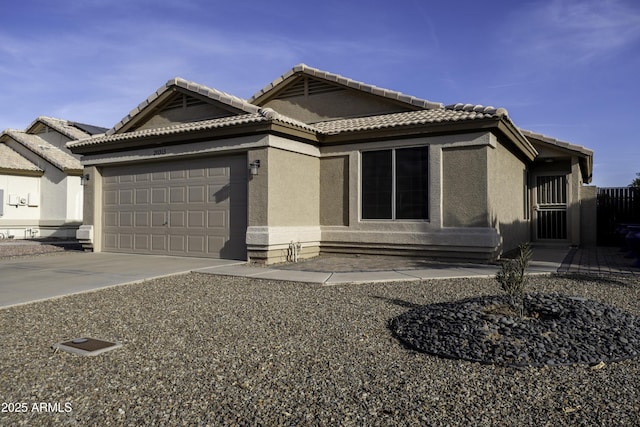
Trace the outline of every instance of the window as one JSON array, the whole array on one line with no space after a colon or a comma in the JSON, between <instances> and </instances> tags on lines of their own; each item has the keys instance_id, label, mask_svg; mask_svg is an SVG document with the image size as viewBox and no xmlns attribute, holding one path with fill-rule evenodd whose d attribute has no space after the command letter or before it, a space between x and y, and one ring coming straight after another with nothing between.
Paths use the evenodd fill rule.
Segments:
<instances>
[{"instance_id":1,"label":"window","mask_svg":"<svg viewBox=\"0 0 640 427\"><path fill-rule=\"evenodd\" d=\"M428 147L411 148L372 151L362 152L362 179L361 183L362 205L362 219L397 219L420 220L428 219Z\"/></svg>"}]
</instances>

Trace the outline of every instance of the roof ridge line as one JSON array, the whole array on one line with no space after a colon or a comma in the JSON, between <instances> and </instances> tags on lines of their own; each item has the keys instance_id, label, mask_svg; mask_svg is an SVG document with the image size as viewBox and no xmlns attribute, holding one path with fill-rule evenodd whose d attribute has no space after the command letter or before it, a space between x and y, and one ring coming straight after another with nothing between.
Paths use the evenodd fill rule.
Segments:
<instances>
[{"instance_id":1,"label":"roof ridge line","mask_svg":"<svg viewBox=\"0 0 640 427\"><path fill-rule=\"evenodd\" d=\"M153 93L133 109L122 119L111 128L104 133L108 136L114 134L120 129L129 122L140 112L163 94L173 87L180 87L199 94L216 101L221 102L249 113L257 113L260 108L241 98L211 87L177 76L170 79Z\"/></svg>"},{"instance_id":2,"label":"roof ridge line","mask_svg":"<svg viewBox=\"0 0 640 427\"><path fill-rule=\"evenodd\" d=\"M339 84L371 94L383 97L426 109L443 109L444 105L438 102L430 101L389 89L383 88L342 76L342 75L318 69L302 63L295 66L265 86L248 99L248 102L252 103L259 98L273 90L278 85L296 74L305 74Z\"/></svg>"}]
</instances>

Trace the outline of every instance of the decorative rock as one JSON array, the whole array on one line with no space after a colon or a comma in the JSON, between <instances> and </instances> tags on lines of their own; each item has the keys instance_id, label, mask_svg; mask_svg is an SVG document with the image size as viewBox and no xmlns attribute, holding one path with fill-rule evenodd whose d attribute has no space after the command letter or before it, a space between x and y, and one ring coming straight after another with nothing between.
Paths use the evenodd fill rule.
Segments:
<instances>
[{"instance_id":1,"label":"decorative rock","mask_svg":"<svg viewBox=\"0 0 640 427\"><path fill-rule=\"evenodd\" d=\"M591 300L554 294L527 294L524 303L526 316L522 318L500 314L493 314L497 307L505 308L509 300L504 296L490 296L437 304L417 308L392 319L389 325L396 337L409 347L416 350L440 356L484 363L512 366L532 366L610 362L636 357L640 340L640 318L616 308ZM457 322L441 322L443 318L455 318Z\"/></svg>"}]
</instances>

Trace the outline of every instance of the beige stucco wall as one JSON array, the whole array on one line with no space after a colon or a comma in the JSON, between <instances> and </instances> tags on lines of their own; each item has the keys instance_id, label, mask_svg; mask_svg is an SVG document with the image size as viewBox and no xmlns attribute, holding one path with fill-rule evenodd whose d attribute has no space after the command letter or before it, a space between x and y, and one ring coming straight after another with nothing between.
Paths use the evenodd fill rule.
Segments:
<instances>
[{"instance_id":1,"label":"beige stucco wall","mask_svg":"<svg viewBox=\"0 0 640 427\"><path fill-rule=\"evenodd\" d=\"M268 148L258 148L247 151L247 158L248 164L255 161L260 161L260 167L258 171L258 175L253 176L249 176L248 187L248 226L268 226L268 190L270 165L268 161Z\"/></svg>"},{"instance_id":2,"label":"beige stucco wall","mask_svg":"<svg viewBox=\"0 0 640 427\"><path fill-rule=\"evenodd\" d=\"M488 176L489 212L491 225L498 229L502 245L501 250L505 252L518 247L519 244L531 241L530 230L531 225L530 220L525 220L525 173L527 166L524 162L509 151L502 143L498 142L495 148L488 150Z\"/></svg>"},{"instance_id":3,"label":"beige stucco wall","mask_svg":"<svg viewBox=\"0 0 640 427\"><path fill-rule=\"evenodd\" d=\"M349 224L349 160L348 156L340 156L338 157L326 157L320 159L320 224L324 225L345 226Z\"/></svg>"},{"instance_id":4,"label":"beige stucco wall","mask_svg":"<svg viewBox=\"0 0 640 427\"><path fill-rule=\"evenodd\" d=\"M447 155L445 151L470 148L470 153L480 153L496 143L487 132L459 135L436 136L325 147L321 148L322 158L347 156L349 160L348 168L349 180L349 226L322 225L321 250L325 252L382 253L402 254L448 258L461 257L465 259L491 259L499 245L499 237L494 229L488 226L481 227L463 226L444 226L445 210L443 206L443 195L462 184L451 176L448 183L445 175L443 158ZM361 152L367 150L410 147L429 146L429 171L428 176L429 220L362 220L360 210ZM459 162L466 168L470 158L463 155ZM486 212L486 193L476 205L483 203ZM478 159L486 159L486 154L477 154ZM465 188L466 195L476 196ZM478 165L486 177L486 165L483 170ZM450 190L446 190L447 184Z\"/></svg>"},{"instance_id":5,"label":"beige stucco wall","mask_svg":"<svg viewBox=\"0 0 640 427\"><path fill-rule=\"evenodd\" d=\"M443 189L442 193L443 217L443 227L489 227L489 217L487 207L487 188L488 184L487 175L487 146L472 146L470 147L457 147L451 148L443 147L442 154L442 163Z\"/></svg>"},{"instance_id":6,"label":"beige stucco wall","mask_svg":"<svg viewBox=\"0 0 640 427\"><path fill-rule=\"evenodd\" d=\"M319 226L320 178L319 158L276 148L268 148L268 155L268 226Z\"/></svg>"},{"instance_id":7,"label":"beige stucco wall","mask_svg":"<svg viewBox=\"0 0 640 427\"><path fill-rule=\"evenodd\" d=\"M335 118L351 117L390 113L401 111L407 111L406 107L392 105L389 101L375 96L348 90L342 90L333 92L315 94L311 96L298 96L271 100L262 106L272 108L280 113L304 122L309 123Z\"/></svg>"}]
</instances>

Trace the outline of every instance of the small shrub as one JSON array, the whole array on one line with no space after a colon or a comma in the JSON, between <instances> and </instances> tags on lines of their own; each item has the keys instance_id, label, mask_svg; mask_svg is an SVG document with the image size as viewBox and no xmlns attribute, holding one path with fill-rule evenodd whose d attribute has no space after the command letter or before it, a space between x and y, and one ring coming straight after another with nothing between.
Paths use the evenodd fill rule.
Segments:
<instances>
[{"instance_id":1,"label":"small shrub","mask_svg":"<svg viewBox=\"0 0 640 427\"><path fill-rule=\"evenodd\" d=\"M532 251L528 243L524 243L519 246L519 252L516 258L507 260L503 263L500 270L496 275L496 279L502 288L510 297L512 307L519 313L521 317L524 315L524 300L526 280L525 273L532 256Z\"/></svg>"}]
</instances>

